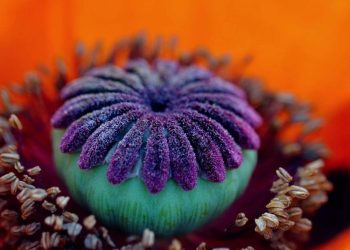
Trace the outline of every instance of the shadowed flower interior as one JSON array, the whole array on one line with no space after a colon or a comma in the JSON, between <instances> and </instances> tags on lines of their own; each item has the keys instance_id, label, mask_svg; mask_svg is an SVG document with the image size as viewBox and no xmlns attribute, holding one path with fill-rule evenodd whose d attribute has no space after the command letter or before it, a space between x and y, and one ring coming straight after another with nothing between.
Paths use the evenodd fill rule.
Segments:
<instances>
[{"instance_id":1,"label":"shadowed flower interior","mask_svg":"<svg viewBox=\"0 0 350 250\"><path fill-rule=\"evenodd\" d=\"M261 118L245 99L245 93L238 87L214 75L209 70L196 66L181 66L178 62L170 60L155 60L152 64L140 59L128 61L123 68L112 65L94 68L61 90L61 97L65 102L55 113L51 121L54 128L67 128L60 144L61 151L67 153L80 152L78 166L83 169L89 169L98 165L108 163L107 177L111 183L118 184L131 177L140 176L151 193L161 192L170 176L185 190L192 190L196 185L198 176L213 182L221 182L225 180L225 170L240 167L243 159L242 149L258 149L260 140L254 129L261 124Z\"/></svg>"}]
</instances>

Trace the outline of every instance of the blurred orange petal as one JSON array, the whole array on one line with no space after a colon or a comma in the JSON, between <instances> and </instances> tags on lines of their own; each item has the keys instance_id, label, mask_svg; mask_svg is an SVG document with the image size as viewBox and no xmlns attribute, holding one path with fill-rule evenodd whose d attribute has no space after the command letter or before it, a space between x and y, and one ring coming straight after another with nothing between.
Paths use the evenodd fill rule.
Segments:
<instances>
[{"instance_id":1,"label":"blurred orange petal","mask_svg":"<svg viewBox=\"0 0 350 250\"><path fill-rule=\"evenodd\" d=\"M180 0L174 1L152 0L148 1L140 0L131 1L113 0L98 1L90 0L73 0L51 1L24 0L20 1L0 0L0 85L15 81L20 81L24 74L41 63L50 65L56 57L61 56L67 60L71 59L74 43L80 39L91 46L99 39L109 46L117 39L144 30L153 38L159 34L167 38L173 35L179 36L181 42L180 46L182 50L204 45L217 54L228 53L240 58L248 54L252 55L254 60L247 70L247 74L261 77L270 89L278 91L287 91L293 93L301 99L313 103L316 109L316 113L326 119L326 124L320 135L333 151L329 166L342 165L350 166L350 72L349 68L350 62L350 1L306 1L240 0L236 1L228 0L215 1L207 0ZM317 249L350 249L350 229L333 241Z\"/></svg>"},{"instance_id":2,"label":"blurred orange petal","mask_svg":"<svg viewBox=\"0 0 350 250\"><path fill-rule=\"evenodd\" d=\"M317 248L314 250L334 250L338 249L345 250L350 250L350 229L348 229L340 235L336 237L336 238L329 242L324 245Z\"/></svg>"}]
</instances>

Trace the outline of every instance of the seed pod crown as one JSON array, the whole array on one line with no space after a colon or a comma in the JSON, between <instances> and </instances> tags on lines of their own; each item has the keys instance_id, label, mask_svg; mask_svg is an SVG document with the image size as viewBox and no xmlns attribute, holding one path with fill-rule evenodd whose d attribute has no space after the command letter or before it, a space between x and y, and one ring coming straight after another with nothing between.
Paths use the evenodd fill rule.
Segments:
<instances>
[{"instance_id":1,"label":"seed pod crown","mask_svg":"<svg viewBox=\"0 0 350 250\"><path fill-rule=\"evenodd\" d=\"M129 178L139 176L151 193L161 192L169 178L173 178L185 191L195 188L198 177L214 182L222 182L225 178L226 169L238 168L242 162L242 149L258 149L260 141L254 129L261 123L261 118L247 102L243 91L235 85L215 76L210 71L195 65L181 67L177 62L168 60L157 60L151 64L143 60L129 60L123 68L113 65L109 65L93 69L61 90L61 97L65 102L56 112L52 119L52 126L66 129L60 145L61 151L65 153L80 152L79 167L85 170L103 164L108 164L107 177L111 183L118 184Z\"/></svg>"}]
</instances>

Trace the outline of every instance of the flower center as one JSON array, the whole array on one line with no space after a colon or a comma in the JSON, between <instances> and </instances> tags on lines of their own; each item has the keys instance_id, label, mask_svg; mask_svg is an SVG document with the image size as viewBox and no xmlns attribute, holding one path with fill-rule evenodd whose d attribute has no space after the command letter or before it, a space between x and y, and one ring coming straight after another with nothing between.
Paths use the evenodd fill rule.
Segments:
<instances>
[{"instance_id":1,"label":"flower center","mask_svg":"<svg viewBox=\"0 0 350 250\"><path fill-rule=\"evenodd\" d=\"M151 100L150 106L153 112L164 112L167 108L167 103L161 101L156 99L157 100Z\"/></svg>"},{"instance_id":2,"label":"flower center","mask_svg":"<svg viewBox=\"0 0 350 250\"><path fill-rule=\"evenodd\" d=\"M78 164L81 169L88 169L108 162L107 177L110 183L118 184L136 175L142 179L150 192L156 193L162 190L171 176L185 190L192 190L196 185L198 177L214 182L224 182L226 170L239 167L243 161L242 149L255 149L259 147L260 140L254 129L261 123L261 118L246 101L243 90L213 75L209 72L196 66L186 66L172 70L166 70L160 65L150 65L145 62L130 62L125 69L110 65L92 70L87 77L78 78L75 83L66 86L61 93L66 102L56 112L52 118L52 123L55 128L67 128L59 146L62 152L69 153L80 151Z\"/></svg>"},{"instance_id":3,"label":"flower center","mask_svg":"<svg viewBox=\"0 0 350 250\"><path fill-rule=\"evenodd\" d=\"M165 83L160 83L160 86L153 88L147 90L147 94L149 102L149 106L153 112L160 113L168 111L171 107L171 103L173 99L175 94L174 91L168 91L167 87Z\"/></svg>"}]
</instances>

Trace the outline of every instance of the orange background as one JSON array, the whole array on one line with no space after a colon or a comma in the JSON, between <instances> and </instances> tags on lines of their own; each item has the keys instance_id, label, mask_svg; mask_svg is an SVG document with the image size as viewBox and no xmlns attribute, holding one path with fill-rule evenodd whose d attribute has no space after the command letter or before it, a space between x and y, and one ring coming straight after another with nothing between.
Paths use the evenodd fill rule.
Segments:
<instances>
[{"instance_id":1,"label":"orange background","mask_svg":"<svg viewBox=\"0 0 350 250\"><path fill-rule=\"evenodd\" d=\"M20 80L23 74L40 63L51 64L57 56L69 57L77 40L85 41L89 46L98 40L103 41L107 46L120 37L134 34L139 31L145 31L152 37L159 35L166 37L177 35L181 41L180 49L189 50L198 46L205 46L218 55L228 52L238 58L248 54L254 56L254 61L249 67L247 73L262 78L270 89L295 93L301 99L314 103L317 115L325 117L327 122L322 134L323 139L329 144L333 153L330 164L350 164L350 42L350 1L342 0L327 1L315 0L271 1L227 0L223 1L197 0L156 1L152 0L136 1L123 1L111 0L105 1L71 0L0 0L0 80L1 84ZM348 232L322 249L333 249L346 246Z\"/></svg>"},{"instance_id":2,"label":"orange background","mask_svg":"<svg viewBox=\"0 0 350 250\"><path fill-rule=\"evenodd\" d=\"M205 46L218 55L227 52L238 58L248 54L253 55L254 61L249 67L247 73L258 76L265 80L270 89L295 93L302 100L307 100L315 103L317 114L326 117L327 124L322 134L323 138L330 145L333 152L332 164L350 164L349 146L350 136L350 1L343 0L325 1L315 0L271 1L228 0L222 1L196 0L156 1L152 0L142 1L124 1L110 0L106 1L70 0L0 0L0 80L2 84L20 80L23 74L40 63L52 63L57 56L70 57L75 41L80 40L91 45L99 39L108 45L122 36L134 34L139 31L144 30L152 37L159 35L166 37L177 35L180 40L180 49L189 50L198 46Z\"/></svg>"}]
</instances>

